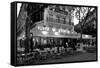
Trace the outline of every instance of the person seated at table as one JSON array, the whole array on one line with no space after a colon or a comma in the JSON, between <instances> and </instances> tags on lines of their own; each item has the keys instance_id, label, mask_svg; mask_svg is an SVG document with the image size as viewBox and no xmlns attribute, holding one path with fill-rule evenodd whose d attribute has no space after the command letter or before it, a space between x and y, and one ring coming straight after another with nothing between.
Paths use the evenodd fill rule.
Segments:
<instances>
[{"instance_id":1,"label":"person seated at table","mask_svg":"<svg viewBox=\"0 0 100 68\"><path fill-rule=\"evenodd\" d=\"M61 48L61 52L64 53L65 53L65 49L63 45Z\"/></svg>"},{"instance_id":2,"label":"person seated at table","mask_svg":"<svg viewBox=\"0 0 100 68\"><path fill-rule=\"evenodd\" d=\"M67 41L64 45L63 43L63 46L66 53L67 51L67 49L69 46Z\"/></svg>"},{"instance_id":3,"label":"person seated at table","mask_svg":"<svg viewBox=\"0 0 100 68\"><path fill-rule=\"evenodd\" d=\"M55 45L54 50L55 55L57 52L57 47Z\"/></svg>"}]
</instances>

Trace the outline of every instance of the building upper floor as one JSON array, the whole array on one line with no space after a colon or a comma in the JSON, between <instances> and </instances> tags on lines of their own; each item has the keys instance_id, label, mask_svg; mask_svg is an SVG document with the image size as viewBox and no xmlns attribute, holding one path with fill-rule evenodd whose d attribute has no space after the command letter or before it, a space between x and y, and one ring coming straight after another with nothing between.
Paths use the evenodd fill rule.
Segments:
<instances>
[{"instance_id":1,"label":"building upper floor","mask_svg":"<svg viewBox=\"0 0 100 68\"><path fill-rule=\"evenodd\" d=\"M74 25L73 18L74 18L71 14L74 12L71 12L71 8L68 8L71 6L65 6L51 5L46 5L46 6L42 4L23 4L21 8L20 13L17 20L17 32L20 32L25 31L25 23L27 23L26 20L28 16L30 18L29 23L29 28L31 29L35 27L33 25L38 22L41 21L45 22L43 23L50 26L52 25L53 26L60 26L65 28L63 29L69 28L71 31L74 27L73 23Z\"/></svg>"}]
</instances>

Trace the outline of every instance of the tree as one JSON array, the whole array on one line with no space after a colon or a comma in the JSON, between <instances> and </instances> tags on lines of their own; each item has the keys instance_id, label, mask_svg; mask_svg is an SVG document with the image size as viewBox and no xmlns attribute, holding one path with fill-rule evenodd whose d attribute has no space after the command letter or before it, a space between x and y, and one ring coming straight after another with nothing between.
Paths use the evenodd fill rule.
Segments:
<instances>
[{"instance_id":1,"label":"tree","mask_svg":"<svg viewBox=\"0 0 100 68\"><path fill-rule=\"evenodd\" d=\"M88 34L95 36L96 36L97 29L96 26L97 19L96 16L96 10L97 12L96 8L92 8L93 11L89 12L87 16L84 18L86 19L84 25L86 27L83 27L83 33Z\"/></svg>"},{"instance_id":2,"label":"tree","mask_svg":"<svg viewBox=\"0 0 100 68\"><path fill-rule=\"evenodd\" d=\"M84 33L84 34L91 34L92 35L94 34L94 32L96 32L96 14L95 14L96 12L95 11L97 10L94 7L87 7L87 11L86 14L83 14L84 15L83 18L81 17L79 24L75 26L75 30L76 32ZM86 21L91 20L91 22L90 23ZM78 11L76 17L78 16ZM93 18L93 19L90 19L90 18ZM94 21L93 19L95 19ZM94 13L95 12L95 13ZM78 18L77 18L78 19Z\"/></svg>"},{"instance_id":3,"label":"tree","mask_svg":"<svg viewBox=\"0 0 100 68\"><path fill-rule=\"evenodd\" d=\"M81 33L81 40L82 38L83 28L86 21L86 17L87 17L91 10L91 7L76 7L75 12L75 17L79 20L79 24L75 27L75 30Z\"/></svg>"}]
</instances>

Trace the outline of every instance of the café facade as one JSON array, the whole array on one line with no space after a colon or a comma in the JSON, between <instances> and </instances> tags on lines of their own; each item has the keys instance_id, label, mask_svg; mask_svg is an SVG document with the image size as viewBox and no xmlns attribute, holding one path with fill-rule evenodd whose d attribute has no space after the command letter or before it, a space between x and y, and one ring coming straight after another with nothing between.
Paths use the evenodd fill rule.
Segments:
<instances>
[{"instance_id":1,"label":"caf\u00e9 facade","mask_svg":"<svg viewBox=\"0 0 100 68\"><path fill-rule=\"evenodd\" d=\"M64 14L64 12L60 13L59 12L55 12L55 10L53 9L51 11L51 7L47 7L49 8L45 8L44 11L44 15L43 20L39 21L35 23L36 26L31 29L30 32L33 36L33 40L34 44L33 46L37 48L48 47L53 47L58 46L58 47L62 46L66 46L66 42L67 43L71 46L72 45L78 45L76 44L80 42L81 34L74 31L74 27L73 23L74 23L73 19L74 17L70 15L72 12L69 12L68 9L66 9L67 15ZM82 39L88 40L91 39L91 40L96 38L92 38L92 36L83 34L82 37ZM18 40L25 37L25 32L24 32L16 39ZM54 9L55 7L53 6Z\"/></svg>"}]
</instances>

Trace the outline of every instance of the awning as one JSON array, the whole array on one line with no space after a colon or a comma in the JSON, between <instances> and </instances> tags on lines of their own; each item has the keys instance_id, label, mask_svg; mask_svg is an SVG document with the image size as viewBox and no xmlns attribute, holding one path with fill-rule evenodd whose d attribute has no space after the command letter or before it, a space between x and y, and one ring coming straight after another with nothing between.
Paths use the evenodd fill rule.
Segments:
<instances>
[{"instance_id":1,"label":"awning","mask_svg":"<svg viewBox=\"0 0 100 68\"><path fill-rule=\"evenodd\" d=\"M54 32L50 31L49 30L47 34L43 34L41 30L38 30L36 27L34 28L29 32L33 33L33 36L37 36L46 37L51 37L64 38L80 38L80 34L68 34L64 35L60 34L59 35L55 35Z\"/></svg>"}]
</instances>

